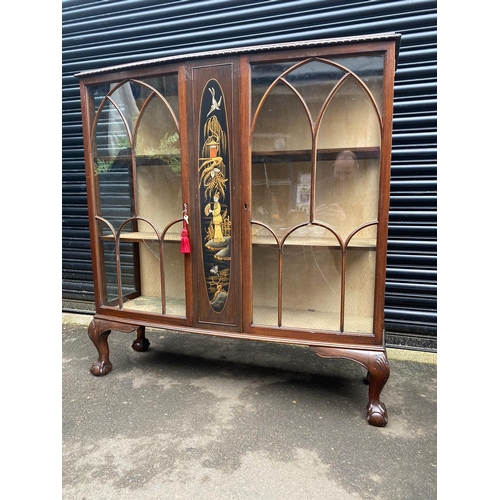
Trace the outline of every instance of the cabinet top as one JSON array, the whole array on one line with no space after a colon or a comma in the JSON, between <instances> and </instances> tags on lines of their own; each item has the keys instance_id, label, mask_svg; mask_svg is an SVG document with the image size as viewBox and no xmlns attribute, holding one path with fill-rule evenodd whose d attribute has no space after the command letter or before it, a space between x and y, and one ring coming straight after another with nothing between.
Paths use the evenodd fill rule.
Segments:
<instances>
[{"instance_id":1,"label":"cabinet top","mask_svg":"<svg viewBox=\"0 0 500 500\"><path fill-rule=\"evenodd\" d=\"M86 76L117 71L167 63L172 61L187 60L209 57L233 55L291 49L316 47L364 42L385 41L394 40L396 43L396 54L398 54L401 34L393 32L368 35L307 40L240 47L209 51L196 52L184 54L180 54L128 63L79 72L74 77L81 78Z\"/></svg>"}]
</instances>

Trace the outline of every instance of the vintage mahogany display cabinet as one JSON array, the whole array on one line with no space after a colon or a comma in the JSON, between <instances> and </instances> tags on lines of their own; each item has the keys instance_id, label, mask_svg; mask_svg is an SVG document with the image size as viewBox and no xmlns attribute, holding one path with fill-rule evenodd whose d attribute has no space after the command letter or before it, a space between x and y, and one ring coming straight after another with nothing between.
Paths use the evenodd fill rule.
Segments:
<instances>
[{"instance_id":1,"label":"vintage mahogany display cabinet","mask_svg":"<svg viewBox=\"0 0 500 500\"><path fill-rule=\"evenodd\" d=\"M137 351L147 350L146 327L309 346L321 358L348 358L367 368L368 391L367 420L371 425L386 426L388 412L379 397L390 371L384 344L384 311L394 77L400 34L387 34L275 44L174 56L79 73L81 95L96 312L88 333L99 354L90 371L95 375L105 375L112 369L107 338L112 330L138 333L132 347Z\"/></svg>"}]
</instances>

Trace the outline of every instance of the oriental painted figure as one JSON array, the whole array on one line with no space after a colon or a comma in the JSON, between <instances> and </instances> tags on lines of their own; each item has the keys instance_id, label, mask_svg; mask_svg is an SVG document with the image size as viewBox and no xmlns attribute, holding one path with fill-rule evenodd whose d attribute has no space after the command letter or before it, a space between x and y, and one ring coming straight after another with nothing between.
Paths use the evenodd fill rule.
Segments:
<instances>
[{"instance_id":1,"label":"oriental painted figure","mask_svg":"<svg viewBox=\"0 0 500 500\"><path fill-rule=\"evenodd\" d=\"M202 251L203 255L205 277L209 301L213 310L219 312L223 310L227 299L230 278L231 240L231 229L228 168L228 156L227 120L222 89L216 80L210 80L206 85L202 95L200 115L200 136L199 179L200 205L202 209L201 224L204 246Z\"/></svg>"}]
</instances>

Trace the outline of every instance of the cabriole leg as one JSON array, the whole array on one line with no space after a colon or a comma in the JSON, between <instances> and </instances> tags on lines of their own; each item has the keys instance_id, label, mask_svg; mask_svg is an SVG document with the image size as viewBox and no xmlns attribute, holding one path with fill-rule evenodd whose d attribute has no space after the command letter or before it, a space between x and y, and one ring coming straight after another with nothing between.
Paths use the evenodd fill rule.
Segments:
<instances>
[{"instance_id":1,"label":"cabriole leg","mask_svg":"<svg viewBox=\"0 0 500 500\"><path fill-rule=\"evenodd\" d=\"M388 421L387 411L385 405L380 400L380 394L389 377L390 371L390 367L385 352L383 353L378 353L367 368L369 371L368 379L369 385L369 401L367 407L367 420L372 425L380 427L384 427Z\"/></svg>"},{"instance_id":2,"label":"cabriole leg","mask_svg":"<svg viewBox=\"0 0 500 500\"><path fill-rule=\"evenodd\" d=\"M133 346L136 351L146 350L149 345L149 341L145 337L145 327L136 325L125 324L117 322L102 319L94 318L90 324L88 330L88 334L95 346L99 355L98 360L93 363L90 369L91 373L96 376L103 376L107 374L111 371L112 367L109 357L108 337L112 329L127 333L137 330L137 338L134 342ZM142 348L136 348L136 343Z\"/></svg>"},{"instance_id":3,"label":"cabriole leg","mask_svg":"<svg viewBox=\"0 0 500 500\"><path fill-rule=\"evenodd\" d=\"M88 334L91 340L94 344L99 354L98 360L94 361L90 369L91 373L96 376L103 376L109 373L112 369L112 365L109 359L109 354L108 337L111 332L111 329L106 329L105 322L93 319L88 328Z\"/></svg>"},{"instance_id":4,"label":"cabriole leg","mask_svg":"<svg viewBox=\"0 0 500 500\"><path fill-rule=\"evenodd\" d=\"M310 347L319 356L325 358L341 358L350 359L360 364L366 368L368 372L367 381L369 385L369 400L366 409L366 417L369 424L379 427L384 427L388 422L388 417L386 407L380 400L380 394L388 379L390 374L390 366L385 351L374 351L324 347Z\"/></svg>"}]
</instances>

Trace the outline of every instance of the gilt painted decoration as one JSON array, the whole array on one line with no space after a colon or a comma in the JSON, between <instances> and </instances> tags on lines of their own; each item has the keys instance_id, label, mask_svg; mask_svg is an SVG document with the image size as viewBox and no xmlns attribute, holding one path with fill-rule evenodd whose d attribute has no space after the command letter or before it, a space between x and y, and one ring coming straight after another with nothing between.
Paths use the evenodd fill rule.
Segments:
<instances>
[{"instance_id":1,"label":"gilt painted decoration","mask_svg":"<svg viewBox=\"0 0 500 500\"><path fill-rule=\"evenodd\" d=\"M230 279L231 241L231 220L230 216L229 159L226 111L223 92L218 82L213 79L207 82L202 94L200 111L199 156L199 184L203 245L203 257L205 278L209 301L213 310L217 312L222 311L227 301Z\"/></svg>"}]
</instances>

